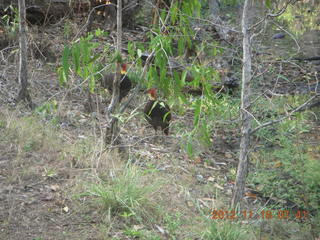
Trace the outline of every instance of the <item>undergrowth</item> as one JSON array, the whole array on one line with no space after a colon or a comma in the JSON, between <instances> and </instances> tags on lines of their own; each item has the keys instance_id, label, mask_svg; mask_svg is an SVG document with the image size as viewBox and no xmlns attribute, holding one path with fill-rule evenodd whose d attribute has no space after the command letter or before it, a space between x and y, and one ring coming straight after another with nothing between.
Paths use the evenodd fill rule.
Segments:
<instances>
[{"instance_id":1,"label":"undergrowth","mask_svg":"<svg viewBox=\"0 0 320 240\"><path fill-rule=\"evenodd\" d=\"M249 179L265 197L271 197L271 199L277 199L277 209L290 209L294 220L296 211L307 211L309 216L301 221L310 222L315 228L319 228L318 224L320 205L319 199L320 185L320 163L317 158L320 151L319 146L313 146L304 139L306 134L312 134L311 130L312 126L308 122L308 113L297 113L294 117L284 121L277 125L273 126L272 130L268 129L263 129L258 135L262 140L266 142L266 148L260 150L254 154L254 158L256 166L255 170L251 172Z\"/></svg>"}]
</instances>

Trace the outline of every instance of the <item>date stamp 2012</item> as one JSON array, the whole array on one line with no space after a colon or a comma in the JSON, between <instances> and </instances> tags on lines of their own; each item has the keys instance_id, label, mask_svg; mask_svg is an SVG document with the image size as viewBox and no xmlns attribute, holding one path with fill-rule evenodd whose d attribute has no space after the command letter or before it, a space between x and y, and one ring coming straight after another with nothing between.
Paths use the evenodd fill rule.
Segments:
<instances>
[{"instance_id":1,"label":"date stamp 2012","mask_svg":"<svg viewBox=\"0 0 320 240\"><path fill-rule=\"evenodd\" d=\"M251 210L236 211L234 210L227 211L214 209L211 213L211 219L216 220L236 220L241 219L245 220L254 219L264 219L268 220L275 219L281 219L285 220L288 219L307 220L309 216L308 211L302 210L293 211L289 210L276 210L278 209L272 210L263 210L259 212L258 213Z\"/></svg>"}]
</instances>

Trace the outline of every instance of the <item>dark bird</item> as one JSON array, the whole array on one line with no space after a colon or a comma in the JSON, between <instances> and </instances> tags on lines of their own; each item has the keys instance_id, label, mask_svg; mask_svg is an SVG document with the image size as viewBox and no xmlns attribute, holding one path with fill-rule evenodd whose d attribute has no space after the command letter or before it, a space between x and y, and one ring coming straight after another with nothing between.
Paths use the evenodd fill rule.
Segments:
<instances>
[{"instance_id":1,"label":"dark bird","mask_svg":"<svg viewBox=\"0 0 320 240\"><path fill-rule=\"evenodd\" d=\"M132 87L132 84L130 79L127 75L127 65L123 63L122 65L121 63L121 67L120 86L120 93L119 100L120 102L123 98L127 96ZM102 87L108 90L110 94L112 94L113 86L113 81L115 77L115 76L114 72L113 74L106 74L102 79L101 83Z\"/></svg>"},{"instance_id":2,"label":"dark bird","mask_svg":"<svg viewBox=\"0 0 320 240\"><path fill-rule=\"evenodd\" d=\"M273 35L272 38L273 39L281 39L285 38L286 35L283 33L277 33Z\"/></svg>"},{"instance_id":3,"label":"dark bird","mask_svg":"<svg viewBox=\"0 0 320 240\"><path fill-rule=\"evenodd\" d=\"M156 133L159 126L163 132L167 135L169 134L169 123L171 119L171 114L169 106L164 102L162 101L158 101L157 98L157 92L155 88L150 88L147 92L149 96L149 100L145 106L144 111L145 117L148 122L155 129Z\"/></svg>"}]
</instances>

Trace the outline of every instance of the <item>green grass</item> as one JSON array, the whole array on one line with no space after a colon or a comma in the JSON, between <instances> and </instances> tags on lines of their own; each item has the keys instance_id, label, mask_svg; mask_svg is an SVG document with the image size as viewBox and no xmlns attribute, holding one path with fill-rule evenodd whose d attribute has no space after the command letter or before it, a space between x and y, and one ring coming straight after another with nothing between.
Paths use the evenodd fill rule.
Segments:
<instances>
[{"instance_id":1,"label":"green grass","mask_svg":"<svg viewBox=\"0 0 320 240\"><path fill-rule=\"evenodd\" d=\"M276 207L280 209L290 209L293 204L296 209L307 210L310 215L307 225L312 226L316 226L320 230L318 222L320 210L319 203L320 181L320 163L318 159L320 148L309 143L305 136L313 136L312 126L309 122L310 114L306 111L287 119L279 124L272 126L272 130L267 128L260 131L257 134L264 143L265 147L254 153L253 161L256 165L256 169L252 170L249 176L248 182L254 183L255 188L261 192L266 197L272 197L279 200ZM282 231L276 223L274 226L270 223L269 228L273 228L278 232ZM288 226L288 229L287 233L281 235L291 234L294 240L293 233ZM269 239L286 239L275 236ZM305 227L301 227L301 231L305 230L311 232ZM290 224L296 224L293 220ZM302 239L305 237L301 237L295 239ZM285 226L283 222L281 226ZM311 239L307 237L304 239Z\"/></svg>"},{"instance_id":2,"label":"green grass","mask_svg":"<svg viewBox=\"0 0 320 240\"><path fill-rule=\"evenodd\" d=\"M202 239L207 240L246 240L251 239L246 229L246 226L239 223L226 222L222 222L220 223L215 221L211 221L213 222L209 223L207 228L205 232L202 237Z\"/></svg>"},{"instance_id":3,"label":"green grass","mask_svg":"<svg viewBox=\"0 0 320 240\"><path fill-rule=\"evenodd\" d=\"M127 220L132 219L139 222L148 221L152 221L157 214L157 210L156 206L152 201L153 197L157 192L161 184L161 182L156 183L150 182L150 176L146 175L140 170L133 166L129 166L115 176L109 178L104 180L100 179L98 183L90 184L89 188L85 195L93 197L93 201L104 211L111 214L111 216L119 216Z\"/></svg>"}]
</instances>

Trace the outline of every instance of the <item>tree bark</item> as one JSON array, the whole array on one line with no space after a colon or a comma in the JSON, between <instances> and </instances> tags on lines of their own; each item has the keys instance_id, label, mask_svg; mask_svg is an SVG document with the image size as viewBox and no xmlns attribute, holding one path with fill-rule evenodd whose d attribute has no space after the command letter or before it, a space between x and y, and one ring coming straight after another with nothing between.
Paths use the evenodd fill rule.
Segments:
<instances>
[{"instance_id":1,"label":"tree bark","mask_svg":"<svg viewBox=\"0 0 320 240\"><path fill-rule=\"evenodd\" d=\"M118 121L118 119L114 114L119 104L120 86L121 79L120 78L121 74L120 73L121 68L120 63L118 58L117 56L117 61L116 72L115 77L113 83L113 88L112 99L110 104L108 108L108 112L110 121L110 125L109 132L107 129L106 134L106 143L113 144L115 143L117 138L119 134ZM117 54L121 55L122 43L122 0L118 0L117 3Z\"/></svg>"},{"instance_id":2,"label":"tree bark","mask_svg":"<svg viewBox=\"0 0 320 240\"><path fill-rule=\"evenodd\" d=\"M25 0L20 0L18 1L19 7L19 17L20 21L19 28L19 45L20 49L19 56L19 79L20 87L21 87L17 98L17 102L21 101L22 100L26 101L31 109L33 105L32 102L30 95L28 91L28 81L27 60L27 50L26 29L26 15Z\"/></svg>"},{"instance_id":3,"label":"tree bark","mask_svg":"<svg viewBox=\"0 0 320 240\"><path fill-rule=\"evenodd\" d=\"M248 170L248 157L250 142L251 121L250 108L250 94L251 96L250 82L252 77L251 72L251 45L250 41L249 20L249 9L251 4L252 4L251 0L245 0L243 11L242 22L243 44L243 58L242 79L241 102L241 115L242 125L241 130L240 153L238 166L236 180L234 188L233 196L231 205L234 207L241 202L244 193L246 178Z\"/></svg>"}]
</instances>

